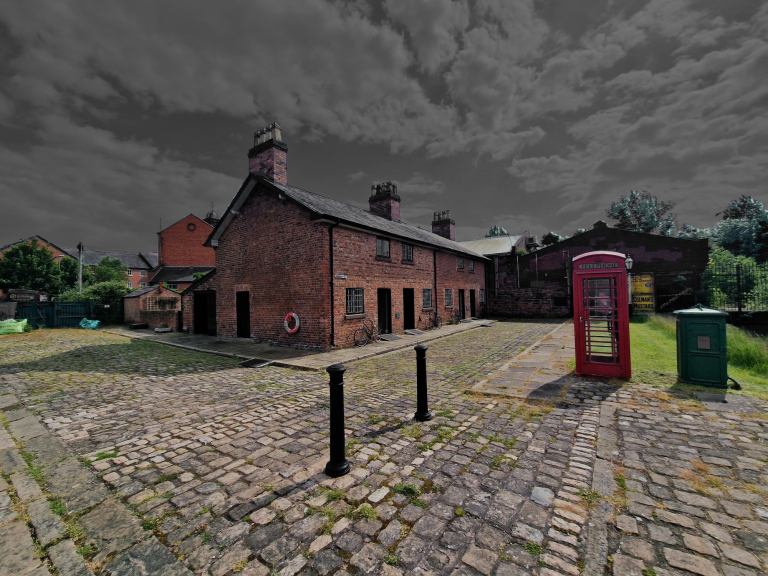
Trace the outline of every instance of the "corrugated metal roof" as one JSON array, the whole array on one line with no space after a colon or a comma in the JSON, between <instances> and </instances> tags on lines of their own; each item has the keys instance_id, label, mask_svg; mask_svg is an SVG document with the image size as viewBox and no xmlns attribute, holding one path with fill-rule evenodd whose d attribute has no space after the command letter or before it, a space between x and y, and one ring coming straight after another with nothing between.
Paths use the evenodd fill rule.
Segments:
<instances>
[{"instance_id":1,"label":"corrugated metal roof","mask_svg":"<svg viewBox=\"0 0 768 576\"><path fill-rule=\"evenodd\" d=\"M509 254L518 242L522 235L507 235L460 242L460 243L471 250L482 254L486 256L505 254Z\"/></svg>"}]
</instances>

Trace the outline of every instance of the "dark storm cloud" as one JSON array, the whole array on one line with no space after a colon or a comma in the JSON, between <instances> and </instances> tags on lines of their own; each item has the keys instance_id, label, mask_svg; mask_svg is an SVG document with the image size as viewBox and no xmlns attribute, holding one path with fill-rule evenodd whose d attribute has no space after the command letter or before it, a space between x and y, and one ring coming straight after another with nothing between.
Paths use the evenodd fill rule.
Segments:
<instances>
[{"instance_id":1,"label":"dark storm cloud","mask_svg":"<svg viewBox=\"0 0 768 576\"><path fill-rule=\"evenodd\" d=\"M197 138L182 146L183 133L216 120L242 119L243 133L277 118L292 149L291 172L307 188L365 206L364 183L391 179L399 182L404 217L427 228L434 210L451 209L460 214L458 237L478 237L496 223L512 231L557 229L567 234L602 217L606 206L630 189L646 188L663 198L677 201L681 221L709 226L726 200L744 193L764 197L768 87L768 8L760 3L665 0L626 2L571 1L566 19L554 1L537 5L531 0L385 0L379 3L314 0L295 2L146 2L90 4L60 1L9 4L0 16L7 38L0 47L0 121L8 128L0 138L0 196L14 199L18 217L3 223L0 244L37 233L61 244L74 244L87 233L93 244L127 250L152 249L159 215L181 217L213 200L222 205L238 188L247 143L235 138L202 149ZM332 144L348 152L334 155L326 147ZM239 164L227 163L236 149Z\"/></svg>"}]
</instances>

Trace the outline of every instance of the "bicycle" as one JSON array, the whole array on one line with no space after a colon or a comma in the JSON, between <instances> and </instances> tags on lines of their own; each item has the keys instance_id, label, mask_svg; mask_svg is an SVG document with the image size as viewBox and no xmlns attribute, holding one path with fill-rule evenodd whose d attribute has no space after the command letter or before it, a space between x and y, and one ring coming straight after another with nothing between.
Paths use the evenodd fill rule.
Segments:
<instances>
[{"instance_id":1,"label":"bicycle","mask_svg":"<svg viewBox=\"0 0 768 576\"><path fill-rule=\"evenodd\" d=\"M430 313L420 314L419 318L418 329L424 331L430 330L433 328L434 322L432 317Z\"/></svg>"},{"instance_id":2,"label":"bicycle","mask_svg":"<svg viewBox=\"0 0 768 576\"><path fill-rule=\"evenodd\" d=\"M354 342L356 346L361 347L367 345L369 341L378 342L380 338L378 327L372 320L363 319L361 328L357 329L354 334Z\"/></svg>"},{"instance_id":3,"label":"bicycle","mask_svg":"<svg viewBox=\"0 0 768 576\"><path fill-rule=\"evenodd\" d=\"M442 327L443 323L441 316L435 311L433 322L433 327L438 329Z\"/></svg>"}]
</instances>

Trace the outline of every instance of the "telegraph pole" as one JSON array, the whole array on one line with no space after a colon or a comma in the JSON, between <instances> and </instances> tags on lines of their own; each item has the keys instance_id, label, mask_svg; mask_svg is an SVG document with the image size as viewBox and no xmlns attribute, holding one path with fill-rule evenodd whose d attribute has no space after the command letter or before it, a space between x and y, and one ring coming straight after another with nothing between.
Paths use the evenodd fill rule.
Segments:
<instances>
[{"instance_id":1,"label":"telegraph pole","mask_svg":"<svg viewBox=\"0 0 768 576\"><path fill-rule=\"evenodd\" d=\"M79 255L78 259L79 263L78 272L78 289L79 293L82 293L82 282L83 260L83 245L81 241L78 245Z\"/></svg>"}]
</instances>

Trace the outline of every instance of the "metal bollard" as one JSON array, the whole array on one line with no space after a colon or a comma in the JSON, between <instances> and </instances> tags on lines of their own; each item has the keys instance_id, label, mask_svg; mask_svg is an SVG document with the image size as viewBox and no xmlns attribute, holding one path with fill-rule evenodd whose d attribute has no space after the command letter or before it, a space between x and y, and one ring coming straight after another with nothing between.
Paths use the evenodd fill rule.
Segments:
<instances>
[{"instance_id":1,"label":"metal bollard","mask_svg":"<svg viewBox=\"0 0 768 576\"><path fill-rule=\"evenodd\" d=\"M426 360L426 352L428 348L426 345L420 344L413 349L416 351L417 375L417 410L413 418L418 421L428 421L433 418L428 408L427 383Z\"/></svg>"},{"instance_id":2,"label":"metal bollard","mask_svg":"<svg viewBox=\"0 0 768 576\"><path fill-rule=\"evenodd\" d=\"M335 364L327 368L330 378L330 458L324 470L325 474L333 478L345 475L350 472L350 464L346 458L345 451L344 406L343 376L346 369L343 364Z\"/></svg>"}]
</instances>

